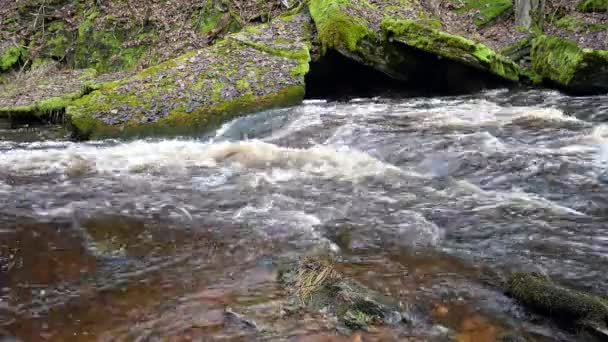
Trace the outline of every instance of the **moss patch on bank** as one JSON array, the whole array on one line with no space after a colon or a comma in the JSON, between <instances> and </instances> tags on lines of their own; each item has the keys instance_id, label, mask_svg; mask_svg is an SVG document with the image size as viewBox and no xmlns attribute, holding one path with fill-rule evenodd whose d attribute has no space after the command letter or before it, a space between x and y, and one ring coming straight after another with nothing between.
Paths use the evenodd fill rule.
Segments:
<instances>
[{"instance_id":1,"label":"moss patch on bank","mask_svg":"<svg viewBox=\"0 0 608 342\"><path fill-rule=\"evenodd\" d=\"M442 32L431 27L421 25L413 20L400 20L392 18L385 18L382 23L382 27L389 40L393 39L408 46L428 52L458 62L474 67L487 70L503 78L514 81L519 80L519 68L515 63L484 45L462 37Z\"/></svg>"},{"instance_id":2,"label":"moss patch on bank","mask_svg":"<svg viewBox=\"0 0 608 342\"><path fill-rule=\"evenodd\" d=\"M608 51L600 50L581 49L576 43L562 38L547 36L542 35L534 39L531 54L533 71L550 81L574 91L587 92L591 92L608 91Z\"/></svg>"},{"instance_id":3,"label":"moss patch on bank","mask_svg":"<svg viewBox=\"0 0 608 342\"><path fill-rule=\"evenodd\" d=\"M22 56L25 51L23 47L14 45L9 46L2 51L0 51L0 72L6 71L10 69L18 63Z\"/></svg>"}]
</instances>

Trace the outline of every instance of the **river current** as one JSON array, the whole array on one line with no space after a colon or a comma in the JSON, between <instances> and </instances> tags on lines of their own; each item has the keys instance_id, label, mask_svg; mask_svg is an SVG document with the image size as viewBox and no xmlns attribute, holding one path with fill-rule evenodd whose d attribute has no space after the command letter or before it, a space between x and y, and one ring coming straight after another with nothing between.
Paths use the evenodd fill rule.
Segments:
<instances>
[{"instance_id":1,"label":"river current","mask_svg":"<svg viewBox=\"0 0 608 342\"><path fill-rule=\"evenodd\" d=\"M317 249L331 250L340 259L343 272L415 309L419 324L413 327L389 327L365 333L369 340L444 340L453 335L467 341L489 341L509 331L541 341L577 340L576 335L530 313L503 294L498 283L512 271L537 271L570 286L608 297L608 105L608 96L570 97L551 90L494 90L468 96L396 99L376 98L334 102L309 100L300 106L254 114L229 122L207 136L158 140L80 142L18 139L0 130L0 334L23 340L155 340L165 335L175 340L305 340L335 334L331 322L315 312L295 317L280 312L285 291L276 283L276 262L296 259Z\"/></svg>"}]
</instances>

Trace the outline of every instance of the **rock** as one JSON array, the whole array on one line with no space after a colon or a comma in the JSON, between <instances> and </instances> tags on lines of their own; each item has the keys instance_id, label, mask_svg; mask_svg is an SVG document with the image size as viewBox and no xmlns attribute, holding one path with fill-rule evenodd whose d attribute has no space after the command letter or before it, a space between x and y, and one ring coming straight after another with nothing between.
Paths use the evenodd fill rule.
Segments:
<instances>
[{"instance_id":1,"label":"rock","mask_svg":"<svg viewBox=\"0 0 608 342\"><path fill-rule=\"evenodd\" d=\"M279 17L268 24L251 27L245 32L228 36L223 40L210 47L194 51L143 71L129 78L106 84L98 90L75 101L65 111L78 138L95 138L125 136L142 136L196 133L214 127L235 116L256 111L299 103L304 97L304 76L308 71L310 40L310 19L307 15L300 13Z\"/></svg>"},{"instance_id":2,"label":"rock","mask_svg":"<svg viewBox=\"0 0 608 342\"><path fill-rule=\"evenodd\" d=\"M524 305L547 315L552 318L571 324L573 328L583 327L608 338L608 301L597 296L567 288L555 283L541 275L533 273L516 273L509 276L507 283L507 292Z\"/></svg>"},{"instance_id":3,"label":"rock","mask_svg":"<svg viewBox=\"0 0 608 342\"><path fill-rule=\"evenodd\" d=\"M493 74L509 81L518 81L518 67L511 61L484 45L462 37L450 34L442 30L442 24L427 13L425 9L418 0L399 1L395 0L371 3L361 0L343 0L339 1L319 0L311 0L309 4L311 14L318 30L322 51L333 49L348 57L375 68L397 79L407 80L412 71L420 67L421 59L428 59L432 55ZM400 45L406 45L410 50L401 49ZM430 55L420 55L417 51L422 51Z\"/></svg>"},{"instance_id":4,"label":"rock","mask_svg":"<svg viewBox=\"0 0 608 342\"><path fill-rule=\"evenodd\" d=\"M397 20L389 18L382 21L382 25L384 32L395 40L414 48L418 49L479 69L487 71L507 80L516 81L519 79L519 68L509 59L503 56L484 45L462 37L446 33L428 26L422 25L412 20Z\"/></svg>"},{"instance_id":5,"label":"rock","mask_svg":"<svg viewBox=\"0 0 608 342\"><path fill-rule=\"evenodd\" d=\"M579 48L576 43L562 38L542 35L535 38L532 43L531 57L532 59L532 70L537 74L552 83L567 90L577 93L596 93L608 91L608 50L595 50Z\"/></svg>"},{"instance_id":6,"label":"rock","mask_svg":"<svg viewBox=\"0 0 608 342\"><path fill-rule=\"evenodd\" d=\"M401 312L400 307L389 298L341 274L334 269L334 261L328 256L307 256L296 267L280 273L279 277L282 284L288 289L291 294L292 311L302 308L330 315L337 318L339 326L351 330L365 330L374 325L392 325L405 322L405 314Z\"/></svg>"}]
</instances>

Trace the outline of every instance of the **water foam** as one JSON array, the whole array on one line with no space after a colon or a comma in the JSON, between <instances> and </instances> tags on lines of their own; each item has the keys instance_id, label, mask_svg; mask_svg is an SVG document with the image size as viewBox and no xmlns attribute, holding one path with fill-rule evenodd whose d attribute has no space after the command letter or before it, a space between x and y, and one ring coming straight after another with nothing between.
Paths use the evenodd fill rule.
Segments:
<instances>
[{"instance_id":1,"label":"water foam","mask_svg":"<svg viewBox=\"0 0 608 342\"><path fill-rule=\"evenodd\" d=\"M519 106L505 106L483 99L466 100L442 99L434 99L420 103L416 100L396 107L395 114L410 116L417 121L421 127L440 127L459 128L485 126L498 126L513 125L540 127L570 125L585 125L585 122L575 117L571 116L556 108L550 108ZM426 108L431 104L431 108ZM423 105L427 107L420 108Z\"/></svg>"},{"instance_id":2,"label":"water foam","mask_svg":"<svg viewBox=\"0 0 608 342\"><path fill-rule=\"evenodd\" d=\"M280 169L295 172L300 175L354 179L381 174L390 170L399 171L396 167L382 162L365 153L346 147L338 147L317 145L306 149L287 148L256 140L237 142L225 142L210 144L194 140L166 140L157 142L139 141L104 147L73 144L61 149L33 150L16 149L0 154L0 168L10 173L24 175L61 174L68 176L78 176L89 173L106 174L135 174L144 175L150 173L169 176L198 168L215 168L228 166L240 170L267 170Z\"/></svg>"}]
</instances>

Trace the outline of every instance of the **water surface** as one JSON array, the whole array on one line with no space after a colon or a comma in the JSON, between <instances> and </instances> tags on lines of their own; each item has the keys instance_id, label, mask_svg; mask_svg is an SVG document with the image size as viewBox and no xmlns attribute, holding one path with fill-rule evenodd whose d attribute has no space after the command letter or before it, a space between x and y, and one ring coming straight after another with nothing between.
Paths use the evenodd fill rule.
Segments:
<instances>
[{"instance_id":1,"label":"water surface","mask_svg":"<svg viewBox=\"0 0 608 342\"><path fill-rule=\"evenodd\" d=\"M0 333L24 340L153 340L164 335L179 340L204 337L219 340L303 340L336 333L331 321L319 313L287 314L280 309L286 294L276 281L276 265L322 248L335 251L343 272L411 307L415 307L417 326L379 328L364 334L364 340L444 340L448 335L481 342L511 331L541 341L576 340L575 336L527 312L503 294L499 283L509 271L536 271L578 288L608 295L608 158L608 96L568 97L552 91L496 90L470 96L398 99L357 99L346 102L309 101L297 107L254 114L228 123L209 135L194 138L76 143L59 139L32 141L5 129L1 131L0 150Z\"/></svg>"}]
</instances>

